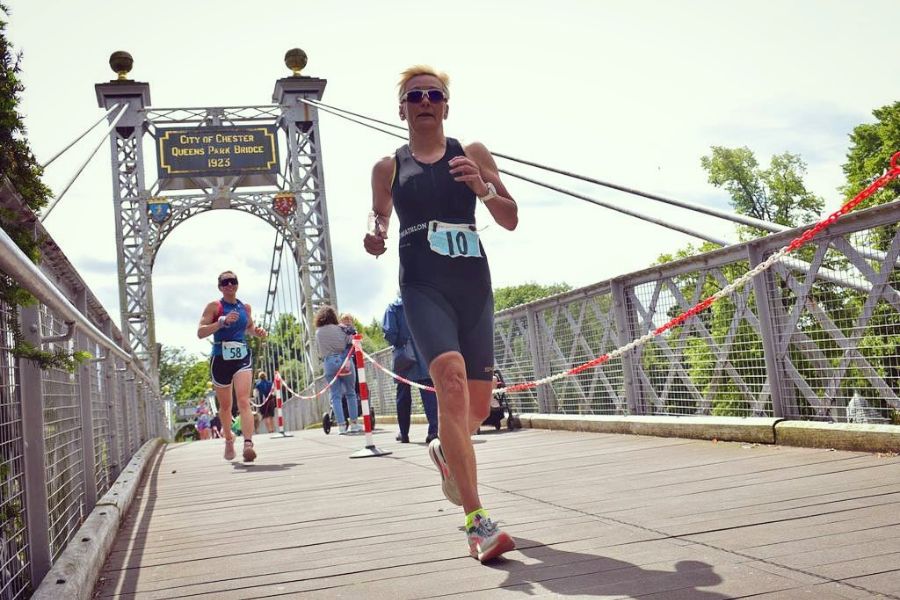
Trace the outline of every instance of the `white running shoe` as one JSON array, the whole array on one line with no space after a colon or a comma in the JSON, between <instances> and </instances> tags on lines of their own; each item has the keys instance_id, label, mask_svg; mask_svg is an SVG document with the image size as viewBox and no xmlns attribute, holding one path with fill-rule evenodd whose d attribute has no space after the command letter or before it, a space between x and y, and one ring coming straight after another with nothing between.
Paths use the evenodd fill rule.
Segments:
<instances>
[{"instance_id":1,"label":"white running shoe","mask_svg":"<svg viewBox=\"0 0 900 600\"><path fill-rule=\"evenodd\" d=\"M479 513L474 520L473 526L468 528L466 532L471 556L484 563L498 557L504 553L515 549L515 543L512 537L500 530L490 517L483 517Z\"/></svg>"},{"instance_id":2,"label":"white running shoe","mask_svg":"<svg viewBox=\"0 0 900 600\"><path fill-rule=\"evenodd\" d=\"M447 500L456 505L461 506L462 502L457 484L450 474L449 469L443 454L439 439L433 439L428 446L429 456L439 470L442 480L442 490Z\"/></svg>"},{"instance_id":3,"label":"white running shoe","mask_svg":"<svg viewBox=\"0 0 900 600\"><path fill-rule=\"evenodd\" d=\"M350 425L349 432L352 433L360 433L364 431L364 430L363 426L358 423L353 423Z\"/></svg>"}]
</instances>

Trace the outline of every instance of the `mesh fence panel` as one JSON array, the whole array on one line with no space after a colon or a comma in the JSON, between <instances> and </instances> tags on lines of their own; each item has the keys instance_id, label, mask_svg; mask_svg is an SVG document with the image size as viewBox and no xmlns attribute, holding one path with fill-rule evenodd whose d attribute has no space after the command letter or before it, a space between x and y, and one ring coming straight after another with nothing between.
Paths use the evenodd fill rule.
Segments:
<instances>
[{"instance_id":1,"label":"mesh fence panel","mask_svg":"<svg viewBox=\"0 0 900 600\"><path fill-rule=\"evenodd\" d=\"M804 419L864 423L897 423L900 404L900 300L897 261L900 250L900 236L896 224L824 239L803 250L811 266L807 273L798 273L778 264L770 275L769 295L777 333L777 351L782 357L780 379L787 416Z\"/></svg>"},{"instance_id":2,"label":"mesh fence panel","mask_svg":"<svg viewBox=\"0 0 900 600\"><path fill-rule=\"evenodd\" d=\"M90 390L94 451L95 478L98 497L108 490L112 480L110 453L111 436L109 407L105 395L106 382L104 368L104 361L94 361L89 364L88 370L88 383ZM104 351L98 344L90 344L93 357L99 357L103 355Z\"/></svg>"},{"instance_id":3,"label":"mesh fence panel","mask_svg":"<svg viewBox=\"0 0 900 600\"><path fill-rule=\"evenodd\" d=\"M752 286L748 285L719 301L709 309L671 329L636 350L633 361L640 402L645 415L771 416L772 410L766 374L764 354ZM645 282L628 290L633 332L637 337L654 330L703 299L719 291L749 270L745 260Z\"/></svg>"},{"instance_id":4,"label":"mesh fence panel","mask_svg":"<svg viewBox=\"0 0 900 600\"><path fill-rule=\"evenodd\" d=\"M535 360L536 350L533 346L530 336L530 323L527 313L495 318L494 345L495 365L507 382L531 381L539 376L535 369ZM509 396L508 401L518 412L539 412L537 390L529 390ZM541 373L541 377L547 374Z\"/></svg>"},{"instance_id":5,"label":"mesh fence panel","mask_svg":"<svg viewBox=\"0 0 900 600\"><path fill-rule=\"evenodd\" d=\"M44 404L44 425L46 482L48 501L50 544L51 556L56 559L79 527L84 516L84 504L83 471L79 383L74 375L60 369L51 368L42 371L42 392ZM42 306L41 313L41 333L43 337L57 336L66 332L66 326ZM71 351L70 344L66 342L44 344L47 350Z\"/></svg>"},{"instance_id":6,"label":"mesh fence panel","mask_svg":"<svg viewBox=\"0 0 900 600\"><path fill-rule=\"evenodd\" d=\"M610 293L597 293L587 298L575 299L568 303L541 310L536 317L541 333L541 344L547 366L547 372L551 374L570 369L616 348L618 335L612 308L612 297ZM625 414L627 410L621 359L616 358L601 366L555 382L549 385L554 397L551 406L555 406L555 411L564 414Z\"/></svg>"},{"instance_id":7,"label":"mesh fence panel","mask_svg":"<svg viewBox=\"0 0 900 600\"><path fill-rule=\"evenodd\" d=\"M21 398L18 391L18 372L17 363L11 352L14 343L13 332L16 316L9 306L0 301L0 600L13 600L26 597L30 592L29 555L27 543L24 489L24 469L21 408Z\"/></svg>"}]
</instances>

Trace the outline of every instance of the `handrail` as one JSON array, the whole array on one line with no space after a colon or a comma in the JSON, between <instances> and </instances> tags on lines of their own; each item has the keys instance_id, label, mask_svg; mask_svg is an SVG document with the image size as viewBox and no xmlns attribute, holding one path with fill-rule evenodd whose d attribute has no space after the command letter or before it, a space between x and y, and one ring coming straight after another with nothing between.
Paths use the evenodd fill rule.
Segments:
<instances>
[{"instance_id":1,"label":"handrail","mask_svg":"<svg viewBox=\"0 0 900 600\"><path fill-rule=\"evenodd\" d=\"M71 321L91 339L101 345L106 347L117 357L127 363L134 365L139 373L148 383L152 383L151 379L144 371L140 361L120 348L117 344L106 336L59 291L46 276L21 250L4 230L0 230L0 269L15 279L44 304L62 316L65 322Z\"/></svg>"}]
</instances>

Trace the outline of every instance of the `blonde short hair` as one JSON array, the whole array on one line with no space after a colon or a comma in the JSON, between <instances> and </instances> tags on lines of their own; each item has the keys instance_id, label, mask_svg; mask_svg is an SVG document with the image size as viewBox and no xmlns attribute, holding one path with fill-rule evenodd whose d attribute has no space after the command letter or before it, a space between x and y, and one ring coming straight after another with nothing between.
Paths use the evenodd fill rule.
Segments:
<instances>
[{"instance_id":1,"label":"blonde short hair","mask_svg":"<svg viewBox=\"0 0 900 600\"><path fill-rule=\"evenodd\" d=\"M437 70L429 65L421 64L417 64L405 69L401 74L401 78L398 84L398 98L402 100L405 90L406 84L413 78L419 75L428 75L436 77L440 81L446 97L449 101L449 77L446 73Z\"/></svg>"},{"instance_id":2,"label":"blonde short hair","mask_svg":"<svg viewBox=\"0 0 900 600\"><path fill-rule=\"evenodd\" d=\"M352 314L348 313L344 313L340 315L339 320L340 322L344 322L346 320L350 320L351 322L355 322L355 320Z\"/></svg>"}]
</instances>

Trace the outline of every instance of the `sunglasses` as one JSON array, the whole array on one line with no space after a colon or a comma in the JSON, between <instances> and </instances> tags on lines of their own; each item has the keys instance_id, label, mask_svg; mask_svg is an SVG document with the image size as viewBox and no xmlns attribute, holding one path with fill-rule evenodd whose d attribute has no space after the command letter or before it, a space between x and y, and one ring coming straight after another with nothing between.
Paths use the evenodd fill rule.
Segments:
<instances>
[{"instance_id":1,"label":"sunglasses","mask_svg":"<svg viewBox=\"0 0 900 600\"><path fill-rule=\"evenodd\" d=\"M230 285L238 285L238 280L235 276L231 278L224 278L218 281L218 286L223 287Z\"/></svg>"},{"instance_id":2,"label":"sunglasses","mask_svg":"<svg viewBox=\"0 0 900 600\"><path fill-rule=\"evenodd\" d=\"M413 90L406 92L401 100L414 104L422 103L426 95L430 103L439 103L445 101L446 99L445 93L439 89L429 89L427 90Z\"/></svg>"}]
</instances>

